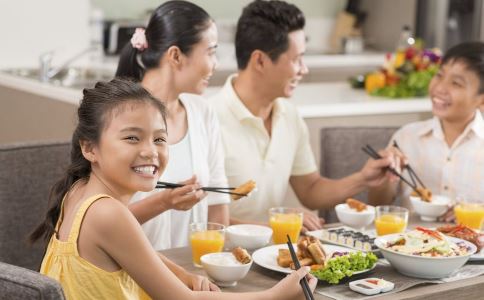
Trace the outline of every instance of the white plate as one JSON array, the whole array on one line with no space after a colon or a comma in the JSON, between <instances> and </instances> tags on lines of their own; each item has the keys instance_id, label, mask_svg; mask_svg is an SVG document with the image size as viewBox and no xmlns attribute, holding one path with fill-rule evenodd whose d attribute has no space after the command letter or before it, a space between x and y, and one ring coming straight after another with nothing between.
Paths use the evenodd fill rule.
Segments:
<instances>
[{"instance_id":1,"label":"white plate","mask_svg":"<svg viewBox=\"0 0 484 300\"><path fill-rule=\"evenodd\" d=\"M278 249L288 249L288 246L285 244L278 244L259 249L255 251L252 255L253 261L260 266L271 270L288 274L294 271L289 268L280 267L277 263ZM340 252L356 252L358 251L349 248L332 245L323 245L325 252L329 254L337 251ZM369 271L370 269L367 270L359 271L352 273L354 274L358 274ZM294 243L294 249L297 249L297 245ZM377 265L375 264L372 269Z\"/></svg>"},{"instance_id":2,"label":"white plate","mask_svg":"<svg viewBox=\"0 0 484 300\"><path fill-rule=\"evenodd\" d=\"M469 261L480 261L484 260L484 247L480 252L476 252L474 255L470 256Z\"/></svg>"}]
</instances>

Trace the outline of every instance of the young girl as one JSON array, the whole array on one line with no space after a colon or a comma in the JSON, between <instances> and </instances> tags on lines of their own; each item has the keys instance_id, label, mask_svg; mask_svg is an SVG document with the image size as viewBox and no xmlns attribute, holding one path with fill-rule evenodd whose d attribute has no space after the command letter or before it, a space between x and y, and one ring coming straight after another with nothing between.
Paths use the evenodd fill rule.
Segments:
<instances>
[{"instance_id":1,"label":"young girl","mask_svg":"<svg viewBox=\"0 0 484 300\"><path fill-rule=\"evenodd\" d=\"M231 294L192 291L195 276L155 252L144 235L139 224L126 206L135 192L152 190L167 163L167 137L164 106L138 84L128 81L115 79L108 83L98 83L94 89L86 89L78 111L78 123L72 138L71 163L64 177L55 184L51 193L49 209L44 221L31 235L32 242L42 238L50 239L41 267L41 273L60 281L67 299L134 299L147 298L146 292L152 299L234 299L242 297L246 299L292 299L304 297L298 281L307 274L308 269L301 269L287 277L271 289L257 293ZM316 280L310 275L309 283L314 291Z\"/></svg>"},{"instance_id":2,"label":"young girl","mask_svg":"<svg viewBox=\"0 0 484 300\"><path fill-rule=\"evenodd\" d=\"M484 42L467 42L455 46L448 50L443 58L439 72L433 78L429 86L429 93L432 104L432 112L434 117L430 120L408 124L396 132L392 139L398 142L399 146L407 157L408 162L416 172L426 186L435 194L448 196L451 200L461 197L467 200L473 200L484 201L484 133L484 120L480 109L484 109ZM407 200L411 190L407 185L399 183L390 183L370 191L370 202L378 204L393 202L397 197L406 206L410 205ZM448 214L448 220L452 220L452 214Z\"/></svg>"},{"instance_id":3,"label":"young girl","mask_svg":"<svg viewBox=\"0 0 484 300\"><path fill-rule=\"evenodd\" d=\"M215 50L217 46L217 30L214 23L203 9L189 2L181 1L168 1L157 8L153 13L146 29L137 29L130 43L125 46L121 55L116 75L133 78L138 81L167 107L167 122L170 133L167 141L170 152L170 161L164 174L160 179L166 182L184 182L188 186L173 190L159 190L148 193L136 193L130 209L143 226L143 230L154 247L158 250L188 245L188 231L190 222L212 222L228 224L228 209L229 197L223 194L211 193L203 199L207 195L198 189L197 179L202 186L228 186L224 169L224 157L220 139L218 122L214 114L200 95L206 87L216 65Z\"/></svg>"}]
</instances>

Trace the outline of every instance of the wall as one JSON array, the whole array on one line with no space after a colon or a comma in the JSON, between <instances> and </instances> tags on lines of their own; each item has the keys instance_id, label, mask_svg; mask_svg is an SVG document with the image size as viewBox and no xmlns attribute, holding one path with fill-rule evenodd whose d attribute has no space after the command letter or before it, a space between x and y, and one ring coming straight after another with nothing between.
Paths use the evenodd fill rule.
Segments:
<instances>
[{"instance_id":1,"label":"wall","mask_svg":"<svg viewBox=\"0 0 484 300\"><path fill-rule=\"evenodd\" d=\"M333 25L335 17L346 5L346 0L326 0L322 1L308 0L293 0L288 2L293 3L301 9L306 17L306 34L308 38L307 49L307 53L323 53L328 51L328 41ZM234 59L232 42L237 20L243 8L253 0L192 0L192 2L204 8L216 21L219 32L219 59ZM106 19L140 19L144 20L148 19L151 11L166 1L159 1L149 0L145 1L119 0L92 0L92 5L103 10L105 15Z\"/></svg>"},{"instance_id":2,"label":"wall","mask_svg":"<svg viewBox=\"0 0 484 300\"><path fill-rule=\"evenodd\" d=\"M106 18L111 19L128 19L145 18L147 11L154 9L165 1L155 0L136 1L130 0L92 0L92 5L104 9ZM202 7L215 19L237 19L242 11L242 8L253 0L192 0L190 1ZM346 6L346 0L326 0L322 1L308 0L290 0L289 2L295 4L305 13L306 17L313 18L318 18L333 17Z\"/></svg>"},{"instance_id":3,"label":"wall","mask_svg":"<svg viewBox=\"0 0 484 300\"><path fill-rule=\"evenodd\" d=\"M27 66L38 66L38 56L46 51L55 50L56 57L53 63L61 61L87 47L89 39L88 25L90 4L88 0L45 0L41 1L21 0L10 1L6 0L0 0L0 29L1 43L0 68Z\"/></svg>"},{"instance_id":4,"label":"wall","mask_svg":"<svg viewBox=\"0 0 484 300\"><path fill-rule=\"evenodd\" d=\"M395 47L402 28L405 25L409 25L415 33L415 28L416 20L415 16L416 12L416 0L362 0L361 5L361 9L367 12L367 16L363 27L364 37L369 46L374 49L381 51L393 51Z\"/></svg>"}]
</instances>

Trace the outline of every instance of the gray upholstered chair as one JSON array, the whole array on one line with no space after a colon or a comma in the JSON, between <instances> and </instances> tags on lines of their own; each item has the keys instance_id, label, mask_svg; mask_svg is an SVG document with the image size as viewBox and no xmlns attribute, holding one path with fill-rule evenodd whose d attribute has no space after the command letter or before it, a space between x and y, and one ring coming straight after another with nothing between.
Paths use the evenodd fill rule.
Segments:
<instances>
[{"instance_id":1,"label":"gray upholstered chair","mask_svg":"<svg viewBox=\"0 0 484 300\"><path fill-rule=\"evenodd\" d=\"M378 150L386 147L392 135L396 131L397 127L333 127L321 129L320 136L321 145L320 152L320 169L321 175L329 178L336 179L344 177L360 170L369 157L360 149L367 144ZM338 221L333 210L321 210L319 215L325 218L327 222ZM367 192L363 192L355 196L355 198L365 202L367 201Z\"/></svg>"},{"instance_id":2,"label":"gray upholstered chair","mask_svg":"<svg viewBox=\"0 0 484 300\"><path fill-rule=\"evenodd\" d=\"M38 299L47 300L60 300L65 299L61 286L57 281L34 271L20 267L0 262L0 299L19 300L23 299L34 300Z\"/></svg>"},{"instance_id":3,"label":"gray upholstered chair","mask_svg":"<svg viewBox=\"0 0 484 300\"><path fill-rule=\"evenodd\" d=\"M38 270L45 248L42 244L31 247L26 243L27 236L41 220L45 214L50 188L62 175L70 159L70 143L64 142L44 142L38 143L7 145L0 145L0 261L33 270Z\"/></svg>"}]
</instances>

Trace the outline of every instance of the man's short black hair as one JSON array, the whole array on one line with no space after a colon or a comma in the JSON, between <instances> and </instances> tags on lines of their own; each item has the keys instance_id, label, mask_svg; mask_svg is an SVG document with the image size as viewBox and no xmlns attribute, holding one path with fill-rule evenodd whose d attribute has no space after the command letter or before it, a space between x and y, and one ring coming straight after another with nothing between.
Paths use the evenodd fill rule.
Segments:
<instances>
[{"instance_id":1,"label":"man's short black hair","mask_svg":"<svg viewBox=\"0 0 484 300\"><path fill-rule=\"evenodd\" d=\"M246 68L251 55L254 50L260 50L268 54L272 61L276 61L280 54L286 51L289 47L288 36L290 32L303 29L305 24L305 18L301 10L294 5L286 2L273 0L269 1L260 0L256 0L245 7L238 21L235 40L236 53L238 69L242 70Z\"/></svg>"}]
</instances>

